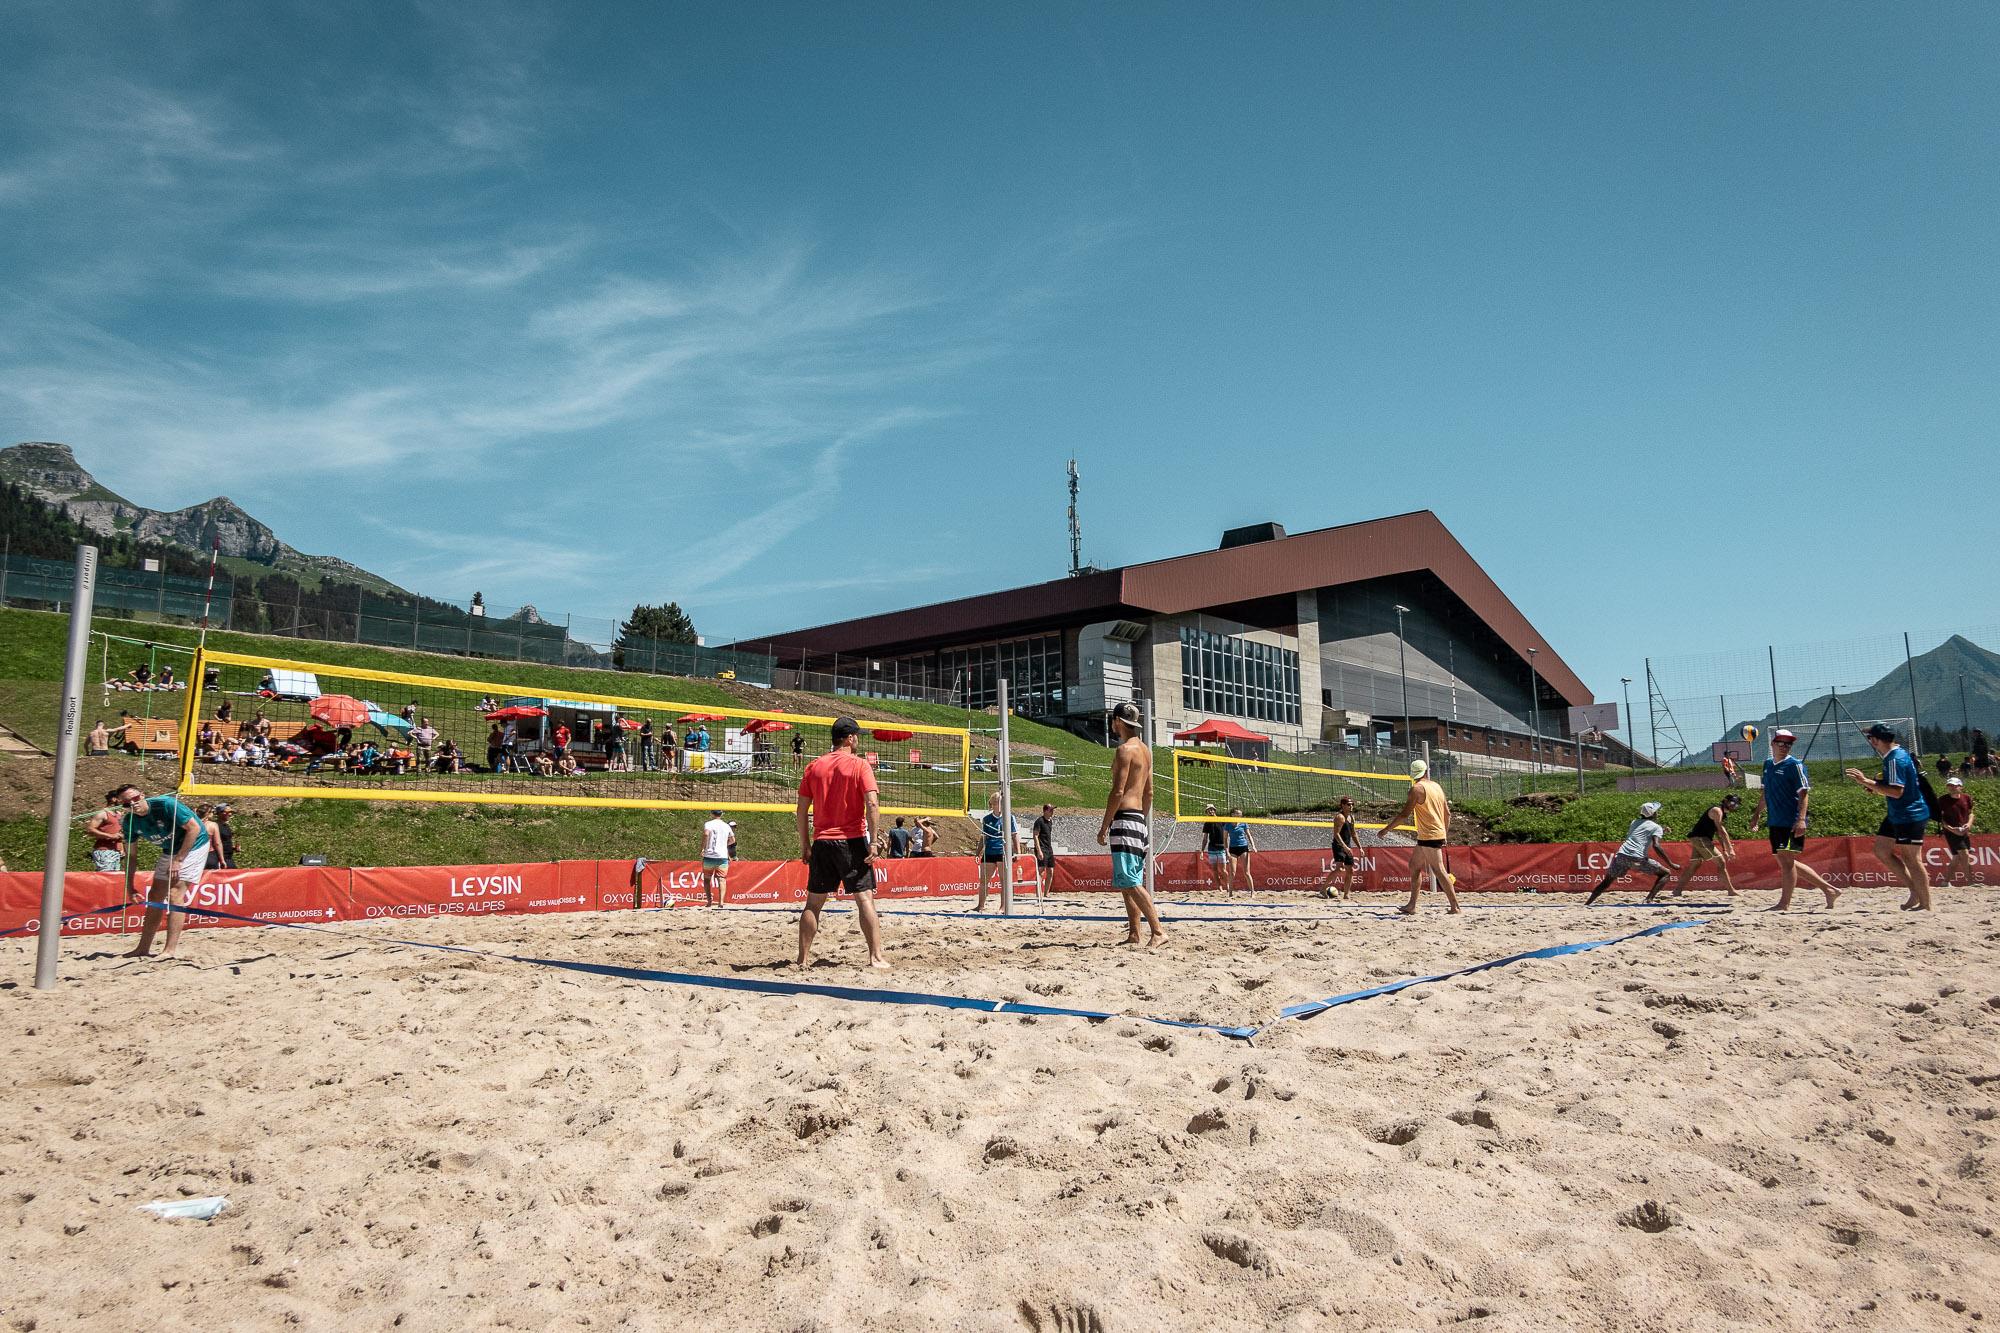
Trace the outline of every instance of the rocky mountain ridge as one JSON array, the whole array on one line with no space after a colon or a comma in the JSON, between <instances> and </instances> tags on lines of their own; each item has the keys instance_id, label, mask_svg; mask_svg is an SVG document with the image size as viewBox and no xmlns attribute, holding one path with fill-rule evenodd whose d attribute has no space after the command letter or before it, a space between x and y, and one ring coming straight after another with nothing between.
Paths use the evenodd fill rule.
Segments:
<instances>
[{"instance_id":1,"label":"rocky mountain ridge","mask_svg":"<svg viewBox=\"0 0 2000 1333\"><path fill-rule=\"evenodd\" d=\"M105 536L124 534L139 540L177 546L205 559L215 541L223 558L248 562L310 581L329 579L398 592L404 591L389 581L338 557L308 554L289 546L270 528L223 495L175 511L159 511L137 504L102 485L79 463L69 445L52 442L25 442L0 450L0 480L11 482L39 501L65 510L76 523Z\"/></svg>"}]
</instances>

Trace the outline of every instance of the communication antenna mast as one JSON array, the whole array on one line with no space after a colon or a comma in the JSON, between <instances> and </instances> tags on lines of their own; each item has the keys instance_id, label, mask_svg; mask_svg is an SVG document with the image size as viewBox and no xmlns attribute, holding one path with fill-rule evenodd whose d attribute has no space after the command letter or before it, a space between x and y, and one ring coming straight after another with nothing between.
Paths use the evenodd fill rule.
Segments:
<instances>
[{"instance_id":1,"label":"communication antenna mast","mask_svg":"<svg viewBox=\"0 0 2000 1333\"><path fill-rule=\"evenodd\" d=\"M1069 496L1068 517L1070 556L1069 574L1073 577L1082 574L1080 524L1078 510L1079 476L1076 460L1072 458L1069 462L1067 475Z\"/></svg>"}]
</instances>

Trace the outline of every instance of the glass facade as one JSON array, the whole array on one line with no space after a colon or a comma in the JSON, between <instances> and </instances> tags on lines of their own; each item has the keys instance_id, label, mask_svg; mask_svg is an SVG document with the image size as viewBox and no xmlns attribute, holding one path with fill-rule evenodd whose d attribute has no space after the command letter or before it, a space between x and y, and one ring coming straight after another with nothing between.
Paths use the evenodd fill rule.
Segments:
<instances>
[{"instance_id":1,"label":"glass facade","mask_svg":"<svg viewBox=\"0 0 2000 1333\"><path fill-rule=\"evenodd\" d=\"M1301 722L1299 659L1297 651L1186 626L1181 629L1183 707L1190 713L1222 714L1296 726Z\"/></svg>"},{"instance_id":2,"label":"glass facade","mask_svg":"<svg viewBox=\"0 0 2000 1333\"><path fill-rule=\"evenodd\" d=\"M1062 634L1053 633L941 651L936 656L936 677L944 686L955 687L962 671L969 694L969 706L977 709L997 705L997 681L1004 676L1010 681L1011 703L1016 712L1030 717L1062 713L1065 689Z\"/></svg>"}]
</instances>

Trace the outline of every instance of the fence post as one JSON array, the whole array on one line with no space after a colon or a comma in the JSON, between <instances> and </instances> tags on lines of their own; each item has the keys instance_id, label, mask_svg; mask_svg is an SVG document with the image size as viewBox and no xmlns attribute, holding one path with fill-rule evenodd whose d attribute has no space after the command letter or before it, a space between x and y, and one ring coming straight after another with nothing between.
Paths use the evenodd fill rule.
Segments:
<instances>
[{"instance_id":1,"label":"fence post","mask_svg":"<svg viewBox=\"0 0 2000 1333\"><path fill-rule=\"evenodd\" d=\"M362 588L357 584L357 594L356 617L353 641L357 644L361 642L361 625L364 603L364 593Z\"/></svg>"}]
</instances>

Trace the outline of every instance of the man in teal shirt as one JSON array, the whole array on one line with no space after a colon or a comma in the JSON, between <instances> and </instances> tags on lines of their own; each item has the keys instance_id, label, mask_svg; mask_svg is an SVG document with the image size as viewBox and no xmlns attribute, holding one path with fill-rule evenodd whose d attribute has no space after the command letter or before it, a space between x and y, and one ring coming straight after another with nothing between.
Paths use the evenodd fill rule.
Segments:
<instances>
[{"instance_id":1,"label":"man in teal shirt","mask_svg":"<svg viewBox=\"0 0 2000 1333\"><path fill-rule=\"evenodd\" d=\"M167 905L186 906L191 899L206 863L209 839L203 820L171 794L148 798L137 786L126 783L107 794L111 807L124 810L123 831L127 845L135 848L140 840L153 841L162 851L155 868L140 940L127 957L148 957L162 918L167 918L165 945L160 956L174 957L185 919L183 913L168 913Z\"/></svg>"}]
</instances>

